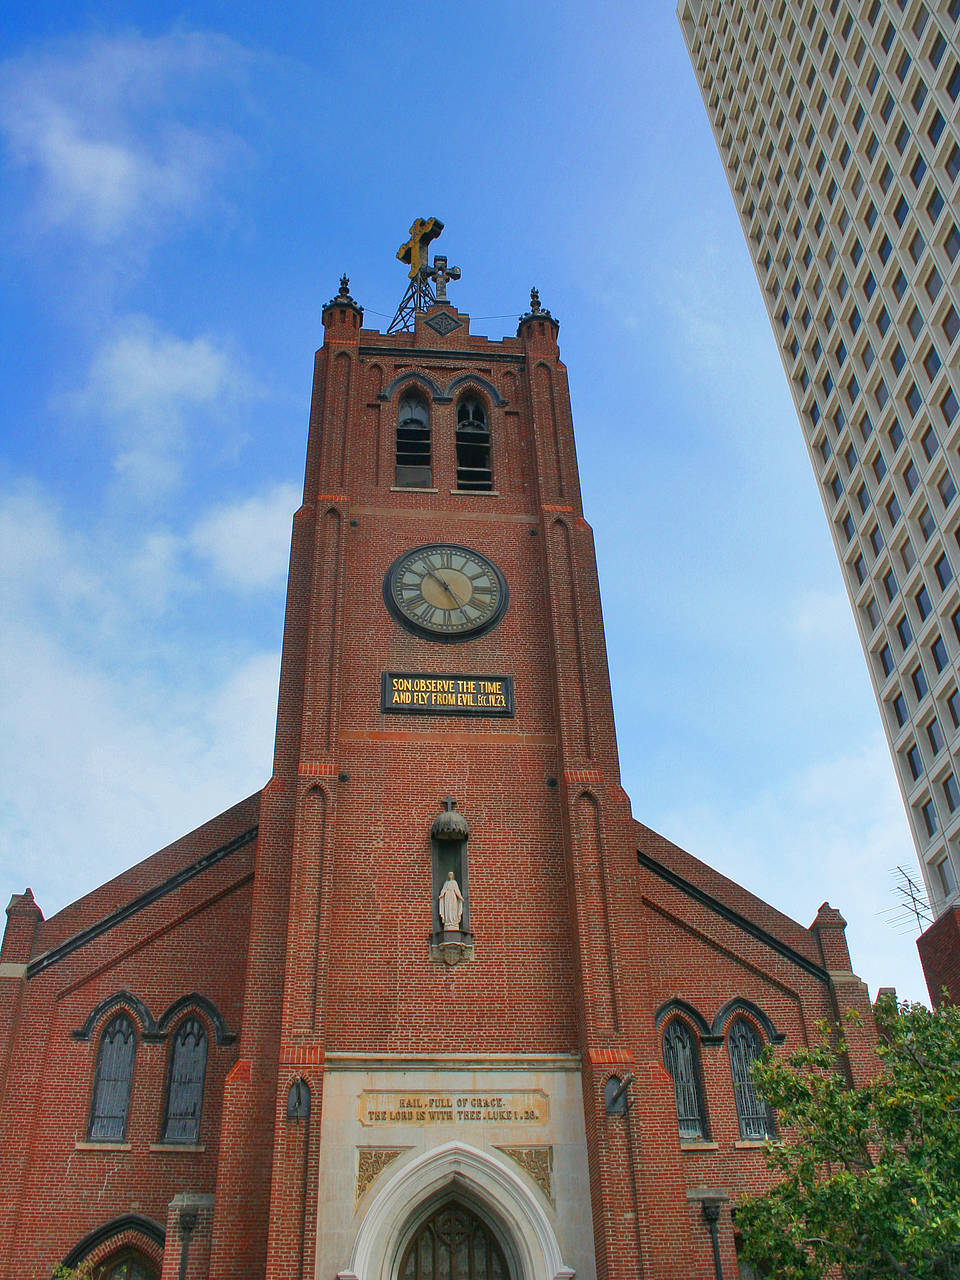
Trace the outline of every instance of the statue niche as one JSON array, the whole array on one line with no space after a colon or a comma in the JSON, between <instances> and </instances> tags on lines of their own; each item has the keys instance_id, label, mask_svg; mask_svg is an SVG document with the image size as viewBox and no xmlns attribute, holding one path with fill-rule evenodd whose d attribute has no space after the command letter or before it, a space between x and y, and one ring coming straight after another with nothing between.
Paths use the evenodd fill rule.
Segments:
<instances>
[{"instance_id":1,"label":"statue niche","mask_svg":"<svg viewBox=\"0 0 960 1280\"><path fill-rule=\"evenodd\" d=\"M444 808L434 820L431 829L432 867L432 900L433 918L431 934L431 958L448 965L454 965L473 956L473 936L470 930L468 854L469 825L463 815L456 810L456 803L449 795L444 802Z\"/></svg>"}]
</instances>

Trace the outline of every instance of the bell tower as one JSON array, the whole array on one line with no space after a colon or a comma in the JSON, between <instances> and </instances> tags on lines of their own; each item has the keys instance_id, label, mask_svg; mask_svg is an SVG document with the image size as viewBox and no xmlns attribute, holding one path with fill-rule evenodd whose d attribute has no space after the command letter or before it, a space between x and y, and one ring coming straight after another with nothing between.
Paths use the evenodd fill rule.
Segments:
<instances>
[{"instance_id":1,"label":"bell tower","mask_svg":"<svg viewBox=\"0 0 960 1280\"><path fill-rule=\"evenodd\" d=\"M397 257L410 265L408 289L386 334L366 328L346 277L323 311L324 342L316 357L303 502L294 519L274 769L263 799L240 1056L227 1084L211 1265L212 1277L313 1275L358 1276L365 1239L398 1252L434 1200L421 1171L452 1146L484 1168L451 1201L486 1218L506 1257L556 1256L551 1274L635 1278L643 1230L655 1229L658 1210L624 1212L641 1200L641 1156L626 1127L605 1115L605 1085L631 1074L648 1116L672 1122L672 1092L641 1013L644 994L624 978L621 953L644 954L638 917L622 887L638 874L629 804L620 783L592 534L582 512L566 373L558 352L558 323L534 290L514 336L496 342L471 333L470 318L446 298L460 271L426 252L443 224L418 218ZM530 1200L528 1239L516 1239L487 1184L501 1179ZM388 1222L381 1199L406 1171L411 1181ZM269 1219L266 1241L254 1225Z\"/></svg>"}]
</instances>

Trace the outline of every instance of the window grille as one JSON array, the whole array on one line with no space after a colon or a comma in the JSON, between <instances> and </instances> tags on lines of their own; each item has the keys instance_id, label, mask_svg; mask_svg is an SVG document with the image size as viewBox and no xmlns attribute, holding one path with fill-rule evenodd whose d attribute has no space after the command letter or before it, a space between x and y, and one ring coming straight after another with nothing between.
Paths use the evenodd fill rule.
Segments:
<instances>
[{"instance_id":1,"label":"window grille","mask_svg":"<svg viewBox=\"0 0 960 1280\"><path fill-rule=\"evenodd\" d=\"M418 396L407 396L400 400L398 411L396 446L396 487L429 488L432 483L430 423L427 405Z\"/></svg>"},{"instance_id":2,"label":"window grille","mask_svg":"<svg viewBox=\"0 0 960 1280\"><path fill-rule=\"evenodd\" d=\"M106 1027L101 1037L98 1054L88 1135L89 1141L122 1142L125 1136L132 1082L136 1042L133 1025L127 1014L117 1014Z\"/></svg>"},{"instance_id":3,"label":"window grille","mask_svg":"<svg viewBox=\"0 0 960 1280\"><path fill-rule=\"evenodd\" d=\"M202 1025L195 1016L181 1023L175 1035L171 1051L166 1113L162 1141L169 1143L196 1143L199 1135L207 1051L207 1037Z\"/></svg>"},{"instance_id":4,"label":"window grille","mask_svg":"<svg viewBox=\"0 0 960 1280\"><path fill-rule=\"evenodd\" d=\"M679 1019L674 1019L669 1024L663 1038L663 1055L666 1068L673 1079L679 1132L681 1138L692 1140L702 1139L705 1131L696 1052L692 1037L686 1026Z\"/></svg>"},{"instance_id":5,"label":"window grille","mask_svg":"<svg viewBox=\"0 0 960 1280\"><path fill-rule=\"evenodd\" d=\"M457 489L471 491L489 491L493 489L491 465L490 437L485 410L479 400L465 397L459 404L457 414L456 442L457 464Z\"/></svg>"},{"instance_id":6,"label":"window grille","mask_svg":"<svg viewBox=\"0 0 960 1280\"><path fill-rule=\"evenodd\" d=\"M744 1019L738 1018L733 1023L728 1034L728 1046L741 1139L759 1140L766 1137L773 1131L769 1111L758 1095L750 1075L751 1064L759 1057L761 1046L759 1036L751 1024Z\"/></svg>"}]
</instances>

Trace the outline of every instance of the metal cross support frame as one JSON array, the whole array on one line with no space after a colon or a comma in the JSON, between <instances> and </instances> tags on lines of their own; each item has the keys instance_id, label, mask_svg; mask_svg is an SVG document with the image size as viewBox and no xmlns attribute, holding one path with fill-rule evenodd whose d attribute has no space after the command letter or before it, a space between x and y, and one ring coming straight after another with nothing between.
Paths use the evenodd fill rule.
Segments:
<instances>
[{"instance_id":1,"label":"metal cross support frame","mask_svg":"<svg viewBox=\"0 0 960 1280\"><path fill-rule=\"evenodd\" d=\"M446 256L437 255L431 268L428 258L428 245L442 233L444 224L437 218L424 219L418 218L411 225L409 238L399 249L396 256L402 262L410 264L409 283L393 319L387 329L387 333L414 331L415 314L439 302L447 301L446 288L449 281L460 279L460 268L448 266Z\"/></svg>"}]
</instances>

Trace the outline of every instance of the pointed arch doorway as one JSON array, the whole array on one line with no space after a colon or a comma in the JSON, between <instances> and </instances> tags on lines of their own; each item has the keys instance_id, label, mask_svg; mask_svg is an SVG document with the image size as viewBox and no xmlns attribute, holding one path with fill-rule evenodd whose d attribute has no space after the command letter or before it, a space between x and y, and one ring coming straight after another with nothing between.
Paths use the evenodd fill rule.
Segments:
<instances>
[{"instance_id":1,"label":"pointed arch doorway","mask_svg":"<svg viewBox=\"0 0 960 1280\"><path fill-rule=\"evenodd\" d=\"M338 1273L338 1280L573 1280L575 1272L565 1265L551 1223L536 1195L499 1159L461 1142L449 1142L412 1160L388 1180L366 1213L356 1236L349 1268ZM470 1272L469 1246L474 1252L474 1272ZM436 1249L437 1267L432 1268Z\"/></svg>"}]
</instances>

